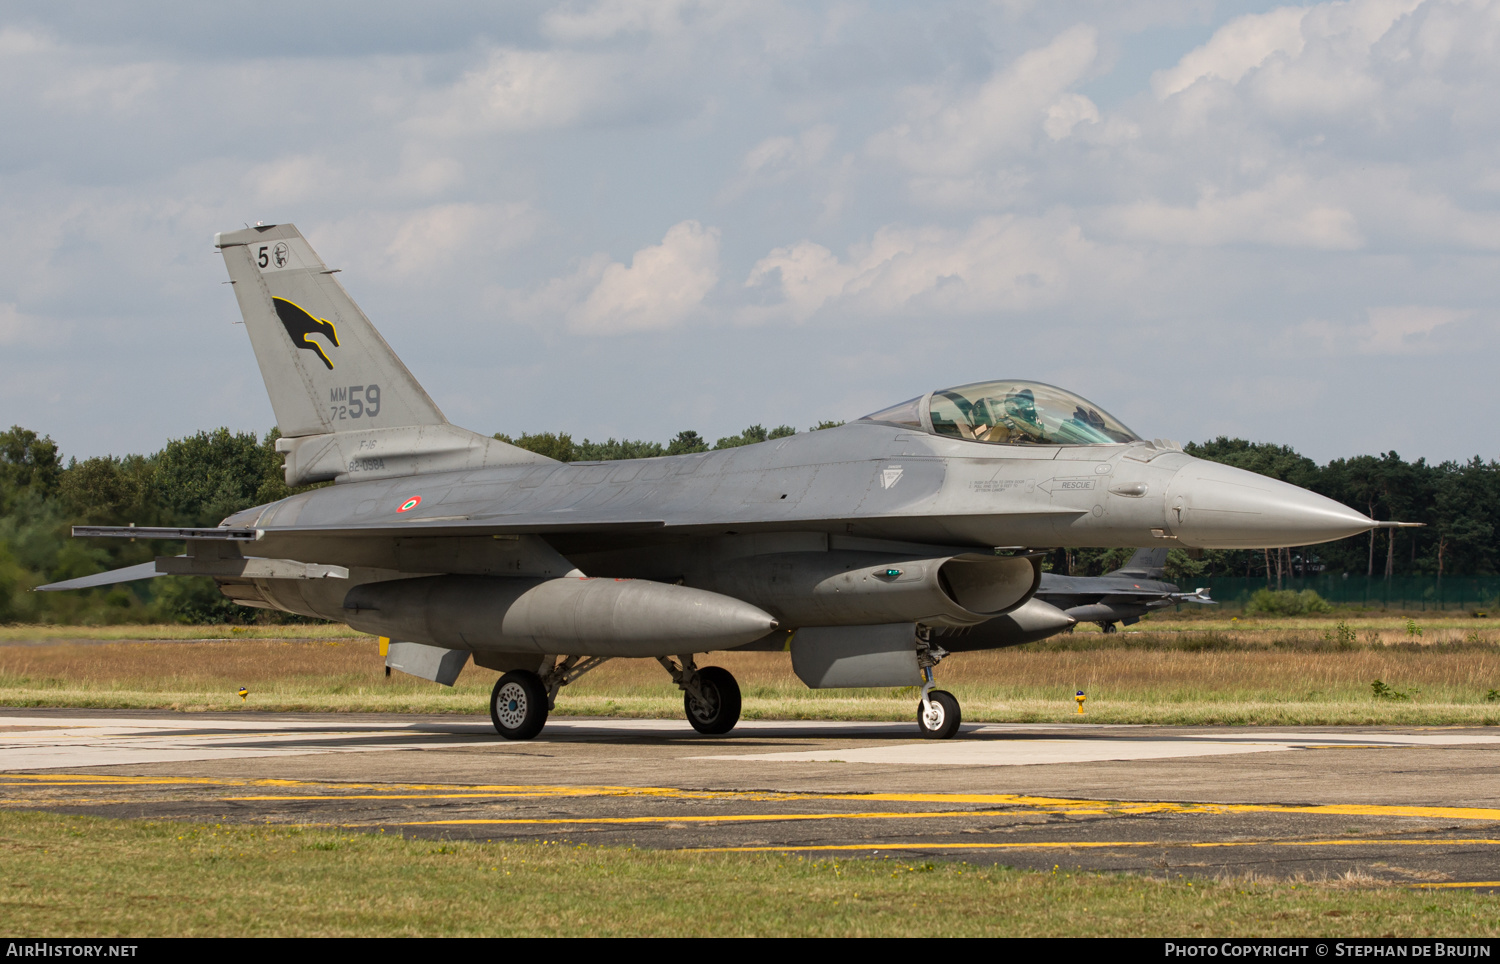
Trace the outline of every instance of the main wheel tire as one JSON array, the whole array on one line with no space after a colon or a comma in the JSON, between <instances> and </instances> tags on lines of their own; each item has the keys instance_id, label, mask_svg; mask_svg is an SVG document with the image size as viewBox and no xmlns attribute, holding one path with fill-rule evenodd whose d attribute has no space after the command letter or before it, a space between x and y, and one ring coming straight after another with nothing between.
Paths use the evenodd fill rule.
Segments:
<instances>
[{"instance_id":1,"label":"main wheel tire","mask_svg":"<svg viewBox=\"0 0 1500 964\"><path fill-rule=\"evenodd\" d=\"M513 671L505 674L495 684L490 703L492 721L498 733L509 740L525 740L533 738L542 731L548 716L548 696L546 688L537 674L527 671Z\"/></svg>"},{"instance_id":2,"label":"main wheel tire","mask_svg":"<svg viewBox=\"0 0 1500 964\"><path fill-rule=\"evenodd\" d=\"M947 691L933 690L928 696L929 713L920 701L917 707L917 721L922 737L930 739L949 739L958 732L961 722L961 712L959 704L955 697Z\"/></svg>"},{"instance_id":3,"label":"main wheel tire","mask_svg":"<svg viewBox=\"0 0 1500 964\"><path fill-rule=\"evenodd\" d=\"M1107 634L1116 633L1118 629L1117 625L1111 621L1107 623L1101 623L1101 631Z\"/></svg>"},{"instance_id":4,"label":"main wheel tire","mask_svg":"<svg viewBox=\"0 0 1500 964\"><path fill-rule=\"evenodd\" d=\"M688 693L684 692L684 706L688 721L698 732L710 735L722 735L733 729L740 716L742 705L741 692L737 682L729 671L718 667L705 667L697 671L697 684L705 699L701 700Z\"/></svg>"}]
</instances>

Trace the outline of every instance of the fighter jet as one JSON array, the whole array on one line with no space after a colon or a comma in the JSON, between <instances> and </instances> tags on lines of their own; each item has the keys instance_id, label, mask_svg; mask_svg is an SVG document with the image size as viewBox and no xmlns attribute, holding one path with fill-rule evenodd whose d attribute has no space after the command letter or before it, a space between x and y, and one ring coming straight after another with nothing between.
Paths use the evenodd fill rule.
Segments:
<instances>
[{"instance_id":1,"label":"fighter jet","mask_svg":"<svg viewBox=\"0 0 1500 964\"><path fill-rule=\"evenodd\" d=\"M1138 549L1123 567L1097 577L1068 576L1052 572L1043 573L1035 598L1053 605L1078 622L1096 622L1106 634L1116 632L1116 622L1131 626L1148 612L1181 603L1214 604L1206 588L1200 587L1191 593L1181 592L1177 586L1164 580L1168 547Z\"/></svg>"},{"instance_id":2,"label":"fighter jet","mask_svg":"<svg viewBox=\"0 0 1500 964\"><path fill-rule=\"evenodd\" d=\"M921 687L916 720L924 738L958 733L961 711L953 695L935 688L934 669L949 652L1042 639L1075 620L1037 598L1044 549L1063 546L1261 547L1311 544L1358 534L1380 524L1351 509L1298 487L1187 455L1174 442L1144 439L1090 400L1048 384L1004 379L927 392L838 427L721 451L611 463L562 463L450 424L295 226L261 225L216 236L277 419L287 484L335 483L234 514L214 528L74 527L75 536L184 540L186 554L43 588L83 588L163 573L209 575L234 602L338 621L388 641L387 666L450 686L469 660L502 673L490 697L491 720L502 737L522 740L539 734L560 689L609 658L656 658L683 692L688 722L702 733L723 734L736 725L741 706L739 685L725 669L697 664L704 653L736 649L787 650L796 673L809 687Z\"/></svg>"}]
</instances>

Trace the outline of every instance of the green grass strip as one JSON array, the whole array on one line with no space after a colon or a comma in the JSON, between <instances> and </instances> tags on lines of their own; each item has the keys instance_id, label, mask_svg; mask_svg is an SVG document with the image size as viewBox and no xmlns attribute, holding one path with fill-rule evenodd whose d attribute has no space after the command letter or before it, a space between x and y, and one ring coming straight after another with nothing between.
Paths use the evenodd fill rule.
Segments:
<instances>
[{"instance_id":1,"label":"green grass strip","mask_svg":"<svg viewBox=\"0 0 1500 964\"><path fill-rule=\"evenodd\" d=\"M885 936L1500 936L1500 897L1460 889L1425 891L1376 883L1361 874L1323 881L1153 879L1069 871L1064 865L1049 873L907 858L834 859L775 853L711 854L595 847L569 843L458 842L288 827L211 825L102 819L29 812L0 812L0 915L10 931L31 936L748 936L752 935Z\"/></svg>"}]
</instances>

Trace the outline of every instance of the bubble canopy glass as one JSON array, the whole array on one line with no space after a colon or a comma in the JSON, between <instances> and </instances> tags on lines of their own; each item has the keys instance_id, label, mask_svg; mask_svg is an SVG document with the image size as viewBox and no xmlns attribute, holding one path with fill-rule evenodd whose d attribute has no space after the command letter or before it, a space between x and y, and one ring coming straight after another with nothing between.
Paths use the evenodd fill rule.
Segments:
<instances>
[{"instance_id":1,"label":"bubble canopy glass","mask_svg":"<svg viewBox=\"0 0 1500 964\"><path fill-rule=\"evenodd\" d=\"M1043 383L1007 380L971 384L937 391L869 415L862 419L910 426L939 435L997 444L1085 445L1136 442L1139 437L1107 412L1080 396Z\"/></svg>"}]
</instances>

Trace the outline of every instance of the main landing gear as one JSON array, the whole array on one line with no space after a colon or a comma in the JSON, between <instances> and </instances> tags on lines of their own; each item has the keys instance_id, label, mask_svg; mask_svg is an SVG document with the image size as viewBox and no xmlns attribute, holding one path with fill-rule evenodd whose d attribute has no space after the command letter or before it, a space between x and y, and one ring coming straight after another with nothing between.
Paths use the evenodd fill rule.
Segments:
<instances>
[{"instance_id":1,"label":"main landing gear","mask_svg":"<svg viewBox=\"0 0 1500 964\"><path fill-rule=\"evenodd\" d=\"M560 688L607 661L609 657L587 657L569 656L555 663L542 674L524 670L508 671L497 681L491 695L490 708L493 725L501 736L511 740L526 740L537 736L543 728Z\"/></svg>"},{"instance_id":2,"label":"main landing gear","mask_svg":"<svg viewBox=\"0 0 1500 964\"><path fill-rule=\"evenodd\" d=\"M709 735L727 734L738 722L742 708L741 691L734 677L725 669L718 667L697 668L690 653L677 657L678 663L668 657L657 658L684 694L684 708L689 723L698 732Z\"/></svg>"},{"instance_id":3,"label":"main landing gear","mask_svg":"<svg viewBox=\"0 0 1500 964\"><path fill-rule=\"evenodd\" d=\"M490 702L491 718L497 732L507 740L524 740L534 738L542 731L560 689L585 673L607 661L609 657L587 657L569 656L555 663L542 674L521 669L507 672L495 683ZM721 667L696 667L691 653L673 659L669 657L657 658L684 694L684 707L688 721L699 733L721 735L731 731L739 720L742 705L740 688L732 675Z\"/></svg>"},{"instance_id":4,"label":"main landing gear","mask_svg":"<svg viewBox=\"0 0 1500 964\"><path fill-rule=\"evenodd\" d=\"M918 641L918 662L924 679L917 711L918 730L924 739L948 739L957 734L961 724L961 711L957 699L948 691L936 690L932 669L949 653L930 641L930 632L925 630L919 630Z\"/></svg>"}]
</instances>

